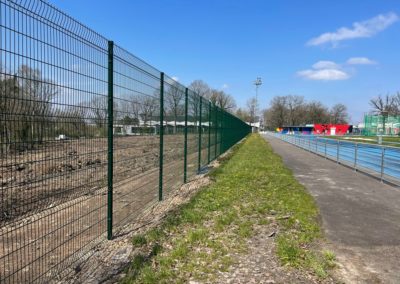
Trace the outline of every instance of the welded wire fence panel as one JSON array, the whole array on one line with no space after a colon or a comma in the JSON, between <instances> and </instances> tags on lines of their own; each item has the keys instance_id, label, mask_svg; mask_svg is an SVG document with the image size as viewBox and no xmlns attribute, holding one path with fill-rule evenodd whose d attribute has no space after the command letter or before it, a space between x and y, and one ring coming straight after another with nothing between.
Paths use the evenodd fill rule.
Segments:
<instances>
[{"instance_id":1,"label":"welded wire fence panel","mask_svg":"<svg viewBox=\"0 0 400 284\"><path fill-rule=\"evenodd\" d=\"M384 115L364 115L364 127L361 133L366 136L389 135L398 136L400 133L400 116Z\"/></svg>"},{"instance_id":2,"label":"welded wire fence panel","mask_svg":"<svg viewBox=\"0 0 400 284\"><path fill-rule=\"evenodd\" d=\"M114 113L113 132L113 210L113 226L119 228L137 218L144 209L158 200L157 192L159 179L159 135L160 119L159 115L160 109L160 72L120 47L114 46L114 82L113 91L114 95L113 104Z\"/></svg>"},{"instance_id":3,"label":"welded wire fence panel","mask_svg":"<svg viewBox=\"0 0 400 284\"><path fill-rule=\"evenodd\" d=\"M42 1L0 1L1 95L0 113L1 143L1 182L0 278L0 282L13 283L34 282L45 277L58 277L65 267L71 267L105 230L106 200L103 194L106 178L107 152L106 129L107 97L107 40Z\"/></svg>"},{"instance_id":4,"label":"welded wire fence panel","mask_svg":"<svg viewBox=\"0 0 400 284\"><path fill-rule=\"evenodd\" d=\"M217 156L219 156L222 152L222 129L223 113L218 107L216 111L217 113L217 129L216 133L217 139L216 137L217 143Z\"/></svg>"},{"instance_id":5,"label":"welded wire fence panel","mask_svg":"<svg viewBox=\"0 0 400 284\"><path fill-rule=\"evenodd\" d=\"M200 107L200 97L196 94L193 91L189 90L188 95L188 119L187 123L188 127L187 146L187 176L192 177L197 174L198 168L199 144L199 129L200 117L199 113Z\"/></svg>"},{"instance_id":6,"label":"welded wire fence panel","mask_svg":"<svg viewBox=\"0 0 400 284\"><path fill-rule=\"evenodd\" d=\"M164 143L163 154L164 158L163 163L163 183L164 195L166 196L171 193L171 191L180 187L183 183L184 169L184 146L185 108L185 92L186 88L168 76L165 76L164 83Z\"/></svg>"},{"instance_id":7,"label":"welded wire fence panel","mask_svg":"<svg viewBox=\"0 0 400 284\"><path fill-rule=\"evenodd\" d=\"M93 253L96 246L126 229L153 204L164 199L199 172L212 160L216 158L249 133L251 128L239 119L217 107L173 79L43 1L0 0L0 253L0 283L46 282L50 279L57 280L80 271L81 264Z\"/></svg>"},{"instance_id":8,"label":"welded wire fence panel","mask_svg":"<svg viewBox=\"0 0 400 284\"><path fill-rule=\"evenodd\" d=\"M211 124L211 132L210 143L211 143L210 148L210 158L212 162L217 156L216 157L217 145L217 138L216 134L217 128L217 118L216 107L213 103L211 106L210 118Z\"/></svg>"},{"instance_id":9,"label":"welded wire fence panel","mask_svg":"<svg viewBox=\"0 0 400 284\"><path fill-rule=\"evenodd\" d=\"M208 106L209 101L204 98L201 98L202 102L201 107L202 105L201 112L201 153L200 168L202 168L208 164L208 133L209 135L208 128L208 112L209 104Z\"/></svg>"}]
</instances>

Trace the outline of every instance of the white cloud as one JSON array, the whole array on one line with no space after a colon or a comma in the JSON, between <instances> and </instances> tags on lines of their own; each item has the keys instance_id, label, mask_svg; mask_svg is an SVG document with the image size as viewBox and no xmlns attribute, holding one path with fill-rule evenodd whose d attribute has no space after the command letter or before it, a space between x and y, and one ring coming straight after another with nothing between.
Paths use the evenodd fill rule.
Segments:
<instances>
[{"instance_id":1,"label":"white cloud","mask_svg":"<svg viewBox=\"0 0 400 284\"><path fill-rule=\"evenodd\" d=\"M352 57L354 58L349 58L346 63L350 65L373 65L377 64L377 62L365 57Z\"/></svg>"},{"instance_id":2,"label":"white cloud","mask_svg":"<svg viewBox=\"0 0 400 284\"><path fill-rule=\"evenodd\" d=\"M386 14L380 14L377 16L362 22L357 22L353 23L352 28L342 27L335 31L337 32L330 32L322 34L318 37L314 38L307 42L307 45L312 46L322 45L327 43L331 43L335 47L340 41L358 38L367 38L371 37L387 28L391 25L399 20L398 14L391 12Z\"/></svg>"},{"instance_id":3,"label":"white cloud","mask_svg":"<svg viewBox=\"0 0 400 284\"><path fill-rule=\"evenodd\" d=\"M340 68L339 65L332 61L319 61L312 66L313 68L318 70L323 69L338 69Z\"/></svg>"},{"instance_id":4,"label":"white cloud","mask_svg":"<svg viewBox=\"0 0 400 284\"><path fill-rule=\"evenodd\" d=\"M346 80L350 78L349 74L341 70L333 69L326 69L316 70L308 69L310 70L305 70L297 72L298 76L311 80L329 81L342 80Z\"/></svg>"},{"instance_id":5,"label":"white cloud","mask_svg":"<svg viewBox=\"0 0 400 284\"><path fill-rule=\"evenodd\" d=\"M175 81L179 81L179 78L175 76L174 76L171 78Z\"/></svg>"},{"instance_id":6,"label":"white cloud","mask_svg":"<svg viewBox=\"0 0 400 284\"><path fill-rule=\"evenodd\" d=\"M317 63L313 64L312 69L303 70L296 73L298 76L308 80L331 81L342 80L346 80L350 78L349 74L343 70L342 70L340 65L332 61L318 61Z\"/></svg>"},{"instance_id":7,"label":"white cloud","mask_svg":"<svg viewBox=\"0 0 400 284\"><path fill-rule=\"evenodd\" d=\"M297 72L297 76L310 80L330 81L343 80L348 80L351 76L348 71L354 71L354 68L347 65L370 65L377 64L376 62L368 58L364 57L352 57L347 60L346 63L340 64L336 63L332 61L322 60L317 62L313 64L311 69L302 70ZM346 71L346 66L348 67Z\"/></svg>"},{"instance_id":8,"label":"white cloud","mask_svg":"<svg viewBox=\"0 0 400 284\"><path fill-rule=\"evenodd\" d=\"M229 85L225 83L222 85L222 89L228 89L229 87Z\"/></svg>"}]
</instances>

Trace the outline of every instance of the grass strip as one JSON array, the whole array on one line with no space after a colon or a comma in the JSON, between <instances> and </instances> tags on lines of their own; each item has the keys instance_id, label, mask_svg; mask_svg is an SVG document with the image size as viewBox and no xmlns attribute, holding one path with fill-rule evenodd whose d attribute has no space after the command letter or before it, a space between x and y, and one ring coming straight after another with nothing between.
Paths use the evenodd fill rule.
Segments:
<instances>
[{"instance_id":1,"label":"grass strip","mask_svg":"<svg viewBox=\"0 0 400 284\"><path fill-rule=\"evenodd\" d=\"M329 268L333 266L334 255L328 251L323 253L313 248L321 236L321 232L318 220L318 210L313 199L295 179L290 171L284 166L280 157L273 152L269 144L257 134L253 134L242 143L234 147L232 153L223 159L222 165L210 173L213 183L202 190L188 203L182 206L168 216L162 225L132 240L135 246L149 246L151 253L147 255L137 255L126 273L123 283L185 283L190 279L201 281L214 281L218 271L226 271L235 260L231 253L246 253L246 239L254 235L253 225L267 224L273 215L279 223L280 230L276 240L276 251L282 264L306 270L322 278L327 277Z\"/></svg>"}]
</instances>

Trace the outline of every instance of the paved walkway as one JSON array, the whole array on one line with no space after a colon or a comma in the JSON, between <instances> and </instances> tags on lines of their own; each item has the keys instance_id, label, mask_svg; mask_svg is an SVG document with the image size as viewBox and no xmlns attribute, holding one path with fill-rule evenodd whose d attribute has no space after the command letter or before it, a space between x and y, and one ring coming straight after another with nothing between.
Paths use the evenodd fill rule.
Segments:
<instances>
[{"instance_id":1,"label":"paved walkway","mask_svg":"<svg viewBox=\"0 0 400 284\"><path fill-rule=\"evenodd\" d=\"M272 146L275 152L281 156L284 162L293 172L298 181L304 185L314 197L320 209L324 229L330 247L335 253L340 264L339 271L345 283L400 283L400 189L384 184L377 180L325 159L270 136L265 136Z\"/></svg>"}]
</instances>

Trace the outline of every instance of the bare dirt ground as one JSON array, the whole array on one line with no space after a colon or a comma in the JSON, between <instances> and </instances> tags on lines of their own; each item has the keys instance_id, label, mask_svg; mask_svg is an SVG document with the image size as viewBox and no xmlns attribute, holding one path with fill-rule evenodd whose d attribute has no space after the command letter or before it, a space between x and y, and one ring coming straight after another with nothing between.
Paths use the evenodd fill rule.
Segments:
<instances>
[{"instance_id":1,"label":"bare dirt ground","mask_svg":"<svg viewBox=\"0 0 400 284\"><path fill-rule=\"evenodd\" d=\"M136 218L135 222L124 227L124 233L120 234L112 240L99 244L93 251L92 257L82 260L79 264L79 272L74 271L67 277L59 281L62 283L115 283L125 276L123 272L125 268L129 265L134 255L142 253L142 248L135 248L131 241L133 235L142 233L159 225L171 210L175 209L180 205L188 202L197 191L211 182L208 177L203 175L199 175L190 182L184 185L178 190L171 193L167 200L163 202L153 204L143 211L141 215Z\"/></svg>"},{"instance_id":2,"label":"bare dirt ground","mask_svg":"<svg viewBox=\"0 0 400 284\"><path fill-rule=\"evenodd\" d=\"M297 180L307 188L315 199L320 209L324 230L329 243L329 249L335 253L338 261L338 278L346 283L400 283L400 274L398 270L400 263L400 208L398 200L400 200L400 188L384 184L377 180L310 153L272 137L268 136L266 138L272 146L275 152L281 156L284 162L293 172Z\"/></svg>"},{"instance_id":3,"label":"bare dirt ground","mask_svg":"<svg viewBox=\"0 0 400 284\"><path fill-rule=\"evenodd\" d=\"M1 162L0 183L1 210L0 249L0 282L21 283L39 281L81 271L78 263L93 253L93 249L105 239L107 212L107 152L105 139L93 139L91 140L61 141L50 143L30 152L16 153L3 158ZM123 226L137 219L158 200L158 173L159 151L158 138L150 136L114 138L114 225L116 234L124 234ZM172 194L183 182L183 136L165 136L164 153L164 187L166 196ZM197 169L196 140L194 136L188 139L188 169L191 176Z\"/></svg>"},{"instance_id":4,"label":"bare dirt ground","mask_svg":"<svg viewBox=\"0 0 400 284\"><path fill-rule=\"evenodd\" d=\"M93 192L106 185L107 181L107 138L97 138L95 139L83 139L67 141L51 141L39 146L34 150L8 154L1 159L0 182L0 220L1 224L28 213L32 214L50 206L54 206L77 197ZM131 136L114 138L114 180L118 181L147 171L158 166L159 156L159 139L154 136ZM164 161L167 163L174 160L183 158L183 135L165 136ZM196 144L195 137L189 137L189 145Z\"/></svg>"}]
</instances>

